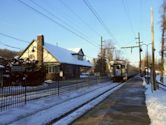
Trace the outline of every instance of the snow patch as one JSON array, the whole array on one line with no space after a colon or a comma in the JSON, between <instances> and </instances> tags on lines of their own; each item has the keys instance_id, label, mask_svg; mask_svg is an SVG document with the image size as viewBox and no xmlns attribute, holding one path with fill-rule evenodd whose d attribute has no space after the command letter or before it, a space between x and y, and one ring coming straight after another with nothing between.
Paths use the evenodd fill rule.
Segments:
<instances>
[{"instance_id":1,"label":"snow patch","mask_svg":"<svg viewBox=\"0 0 166 125\"><path fill-rule=\"evenodd\" d=\"M146 97L146 103L148 111L149 116L151 120L151 125L166 125L166 91L165 91L162 89L156 90L158 91L153 91L152 93L151 89L151 86L150 85L146 85L146 89L147 89L145 93Z\"/></svg>"},{"instance_id":2,"label":"snow patch","mask_svg":"<svg viewBox=\"0 0 166 125\"><path fill-rule=\"evenodd\" d=\"M80 117L85 113L94 107L99 103L105 99L107 97L116 90L123 86L125 84L122 84L117 87L107 92L103 95L98 98L97 98L89 103L85 105L79 109L72 113L66 117L53 124L54 125L64 125L72 123L73 121Z\"/></svg>"},{"instance_id":3,"label":"snow patch","mask_svg":"<svg viewBox=\"0 0 166 125\"><path fill-rule=\"evenodd\" d=\"M56 118L58 118L63 115L67 112L68 112L81 105L89 100L90 100L95 97L115 86L115 84L112 84L102 87L101 88L96 90L89 93L85 93L85 94L79 97L71 99L63 103L56 105L54 105L41 111L22 119L12 123L12 125L16 125L20 124L21 125L21 124L26 125L33 125L40 124L38 125L45 124L46 124L52 120ZM46 116L47 114L47 118Z\"/></svg>"},{"instance_id":4,"label":"snow patch","mask_svg":"<svg viewBox=\"0 0 166 125\"><path fill-rule=\"evenodd\" d=\"M106 83L101 83L91 86L89 86L74 90L72 90L66 93L64 93L59 96L56 95L47 97L32 101L30 101L25 105L24 106L11 109L10 109L6 111L0 112L0 125L11 124L15 124L19 123L24 125L28 124L29 125L43 124L46 123L52 119L62 114L81 103L84 101L85 101L93 96L95 96L101 92L106 90L113 86L117 85L117 83L105 82ZM76 97L78 97L81 96L79 100L78 99L72 100ZM85 96L86 94L86 98Z\"/></svg>"}]
</instances>

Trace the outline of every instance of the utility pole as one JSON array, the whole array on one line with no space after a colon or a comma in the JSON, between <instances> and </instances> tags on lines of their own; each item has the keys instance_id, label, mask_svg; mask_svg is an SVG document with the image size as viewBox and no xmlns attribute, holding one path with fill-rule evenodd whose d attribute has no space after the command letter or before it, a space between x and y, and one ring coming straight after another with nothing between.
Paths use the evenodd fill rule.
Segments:
<instances>
[{"instance_id":1,"label":"utility pole","mask_svg":"<svg viewBox=\"0 0 166 125\"><path fill-rule=\"evenodd\" d=\"M132 49L135 48L139 48L139 60L140 58L139 63L139 71L141 75L141 50L142 52L141 47L140 43L141 43L139 39L139 44L138 46L133 46L123 47L120 48L124 49L131 49L131 53L132 51ZM140 40L140 37L138 37L139 38Z\"/></svg>"},{"instance_id":2,"label":"utility pole","mask_svg":"<svg viewBox=\"0 0 166 125\"><path fill-rule=\"evenodd\" d=\"M151 28L152 42L152 73L153 77L152 75L153 90L156 90L157 89L156 84L155 71L155 55L154 50L155 52L154 45L154 13L152 7L151 10Z\"/></svg>"},{"instance_id":3,"label":"utility pole","mask_svg":"<svg viewBox=\"0 0 166 125\"><path fill-rule=\"evenodd\" d=\"M165 44L164 46L165 38L165 31L166 27L165 27L166 13L166 7L164 7L164 14L162 18L162 40L161 53L161 75L160 80L163 84L164 80L163 82L164 67L164 48Z\"/></svg>"},{"instance_id":4,"label":"utility pole","mask_svg":"<svg viewBox=\"0 0 166 125\"><path fill-rule=\"evenodd\" d=\"M142 49L141 48L141 44L142 42L140 40L140 33L138 31L138 37L135 38L138 39L138 46L133 46L125 47L121 47L122 49L129 48L131 49L131 53L133 48L139 48L139 70L140 76L142 71L141 70L141 53Z\"/></svg>"},{"instance_id":5,"label":"utility pole","mask_svg":"<svg viewBox=\"0 0 166 125\"><path fill-rule=\"evenodd\" d=\"M101 35L101 57L102 59L103 49L103 39Z\"/></svg>"},{"instance_id":6,"label":"utility pole","mask_svg":"<svg viewBox=\"0 0 166 125\"><path fill-rule=\"evenodd\" d=\"M103 65L103 41L104 43L102 36L101 37L101 56L100 54L101 58L100 56L101 60L101 74L99 75L102 75L104 70Z\"/></svg>"},{"instance_id":7,"label":"utility pole","mask_svg":"<svg viewBox=\"0 0 166 125\"><path fill-rule=\"evenodd\" d=\"M129 46L125 47L121 47L121 49L131 49L131 54L132 52L133 47L134 48L138 48L140 46Z\"/></svg>"},{"instance_id":8,"label":"utility pole","mask_svg":"<svg viewBox=\"0 0 166 125\"><path fill-rule=\"evenodd\" d=\"M163 84L163 79L164 65L164 27L162 30L162 42L161 55L161 75L160 80Z\"/></svg>"},{"instance_id":9,"label":"utility pole","mask_svg":"<svg viewBox=\"0 0 166 125\"><path fill-rule=\"evenodd\" d=\"M142 52L141 46L140 37L140 33L138 31L138 37L135 39L138 39L139 52L139 69L140 75L142 73L141 66L141 50Z\"/></svg>"},{"instance_id":10,"label":"utility pole","mask_svg":"<svg viewBox=\"0 0 166 125\"><path fill-rule=\"evenodd\" d=\"M148 44L147 46L147 68L149 68L149 61L148 56L149 58L148 49Z\"/></svg>"}]
</instances>

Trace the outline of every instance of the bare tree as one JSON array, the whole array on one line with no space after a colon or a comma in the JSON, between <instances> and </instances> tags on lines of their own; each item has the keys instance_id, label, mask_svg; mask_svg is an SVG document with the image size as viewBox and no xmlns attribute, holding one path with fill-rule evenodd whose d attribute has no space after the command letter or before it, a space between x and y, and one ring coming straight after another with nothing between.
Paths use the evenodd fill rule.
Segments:
<instances>
[{"instance_id":1,"label":"bare tree","mask_svg":"<svg viewBox=\"0 0 166 125\"><path fill-rule=\"evenodd\" d=\"M123 60L122 53L122 51L120 50L115 50L115 59L118 60Z\"/></svg>"},{"instance_id":2,"label":"bare tree","mask_svg":"<svg viewBox=\"0 0 166 125\"><path fill-rule=\"evenodd\" d=\"M113 60L113 55L115 47L114 46L111 40L106 40L104 46L105 53L106 59L110 60L109 61Z\"/></svg>"},{"instance_id":3,"label":"bare tree","mask_svg":"<svg viewBox=\"0 0 166 125\"><path fill-rule=\"evenodd\" d=\"M19 55L20 52L18 52L6 49L0 49L0 57L6 58L7 59L11 59L18 55Z\"/></svg>"}]
</instances>

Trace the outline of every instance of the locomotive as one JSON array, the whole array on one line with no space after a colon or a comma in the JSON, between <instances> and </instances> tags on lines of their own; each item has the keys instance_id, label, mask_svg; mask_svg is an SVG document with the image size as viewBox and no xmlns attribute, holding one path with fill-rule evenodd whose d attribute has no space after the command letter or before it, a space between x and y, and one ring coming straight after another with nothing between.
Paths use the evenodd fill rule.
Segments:
<instances>
[{"instance_id":1,"label":"locomotive","mask_svg":"<svg viewBox=\"0 0 166 125\"><path fill-rule=\"evenodd\" d=\"M112 60L114 61L110 61L110 74L111 78L113 81L114 82L118 82L125 81L129 78L137 74L138 74L138 69L135 67L130 65L127 61L123 60Z\"/></svg>"}]
</instances>

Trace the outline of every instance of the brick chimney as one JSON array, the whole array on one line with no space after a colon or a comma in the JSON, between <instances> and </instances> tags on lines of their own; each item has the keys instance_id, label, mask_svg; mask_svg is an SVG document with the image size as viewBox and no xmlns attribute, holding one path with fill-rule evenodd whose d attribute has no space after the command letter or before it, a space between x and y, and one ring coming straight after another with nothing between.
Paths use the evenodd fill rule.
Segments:
<instances>
[{"instance_id":1,"label":"brick chimney","mask_svg":"<svg viewBox=\"0 0 166 125\"><path fill-rule=\"evenodd\" d=\"M44 36L42 35L38 35L37 38L37 55L38 65L43 65L43 50L44 40Z\"/></svg>"}]
</instances>

